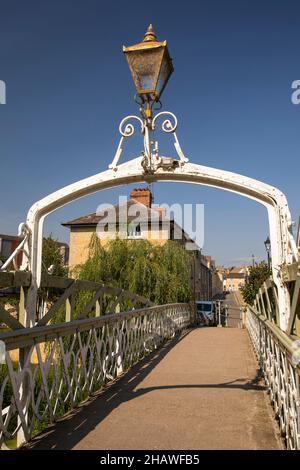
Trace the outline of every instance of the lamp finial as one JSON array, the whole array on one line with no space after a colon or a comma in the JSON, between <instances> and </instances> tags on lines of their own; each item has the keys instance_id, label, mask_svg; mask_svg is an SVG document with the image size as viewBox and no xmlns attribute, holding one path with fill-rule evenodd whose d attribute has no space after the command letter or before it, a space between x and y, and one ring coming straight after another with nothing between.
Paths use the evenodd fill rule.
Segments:
<instances>
[{"instance_id":1,"label":"lamp finial","mask_svg":"<svg viewBox=\"0 0 300 470\"><path fill-rule=\"evenodd\" d=\"M144 40L142 41L156 41L157 39L155 34L153 28L152 24L149 24L148 28L144 36Z\"/></svg>"}]
</instances>

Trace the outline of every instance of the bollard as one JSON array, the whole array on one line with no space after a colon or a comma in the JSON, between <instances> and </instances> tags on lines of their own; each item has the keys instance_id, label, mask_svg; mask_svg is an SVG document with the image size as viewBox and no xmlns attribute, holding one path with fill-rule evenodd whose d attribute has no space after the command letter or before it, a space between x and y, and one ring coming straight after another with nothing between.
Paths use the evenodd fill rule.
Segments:
<instances>
[{"instance_id":1,"label":"bollard","mask_svg":"<svg viewBox=\"0 0 300 470\"><path fill-rule=\"evenodd\" d=\"M222 327L221 316L221 305L219 300L218 303L218 323L217 327Z\"/></svg>"},{"instance_id":2,"label":"bollard","mask_svg":"<svg viewBox=\"0 0 300 470\"><path fill-rule=\"evenodd\" d=\"M228 327L228 307L226 304L225 309L225 327Z\"/></svg>"}]
</instances>

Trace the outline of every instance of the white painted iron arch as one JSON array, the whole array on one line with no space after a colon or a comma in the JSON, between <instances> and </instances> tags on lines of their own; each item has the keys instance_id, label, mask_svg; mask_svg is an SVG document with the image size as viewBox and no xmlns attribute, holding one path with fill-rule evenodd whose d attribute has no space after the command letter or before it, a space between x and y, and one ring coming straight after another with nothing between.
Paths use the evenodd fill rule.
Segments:
<instances>
[{"instance_id":1,"label":"white painted iron arch","mask_svg":"<svg viewBox=\"0 0 300 470\"><path fill-rule=\"evenodd\" d=\"M42 236L44 218L57 209L84 196L116 186L138 182L173 181L203 185L226 190L254 200L267 208L270 231L273 278L278 290L278 297L280 316L280 328L286 330L290 309L290 301L288 291L282 279L282 265L291 263L297 259L297 248L291 232L292 221L285 195L277 189L265 183L234 173L195 164L185 162L179 166L172 169L157 168L154 174L145 173L142 163L143 157L138 157L115 168L107 170L67 186L55 192L35 203L30 209L27 216L26 225L30 234L26 243L25 250L31 254L27 264L25 258L22 269L29 269L32 274L32 285L28 297L28 316L33 318L32 305L36 290L40 283L41 272Z\"/></svg>"},{"instance_id":2,"label":"white painted iron arch","mask_svg":"<svg viewBox=\"0 0 300 470\"><path fill-rule=\"evenodd\" d=\"M45 217L57 209L84 196L106 189L137 182L170 181L197 184L223 189L254 200L266 207L268 214L272 261L273 278L278 290L278 305L280 320L280 327L285 331L287 327L290 310L290 301L288 289L284 282L282 267L298 260L297 247L292 235L292 220L285 195L276 188L254 179L230 172L190 163L183 153L176 134L177 120L175 115L167 111L159 112L154 118L142 120L139 116L128 116L121 121L119 128L121 136L114 159L107 170L67 186L51 194L37 202L31 207L27 215L26 223L19 226L19 234L25 238L12 255L0 269L5 270L14 259L19 251L23 250L23 261L21 269L31 271L32 280L27 297L25 326L34 326L37 292L41 279L41 264L43 229L43 222ZM135 128L132 122L139 122L144 139L144 149L139 157L122 164L118 165L123 149L124 141L135 133ZM160 126L163 131L174 136L174 144L179 160L168 157L159 156L158 143L152 141L152 134L162 116L167 116Z\"/></svg>"}]
</instances>

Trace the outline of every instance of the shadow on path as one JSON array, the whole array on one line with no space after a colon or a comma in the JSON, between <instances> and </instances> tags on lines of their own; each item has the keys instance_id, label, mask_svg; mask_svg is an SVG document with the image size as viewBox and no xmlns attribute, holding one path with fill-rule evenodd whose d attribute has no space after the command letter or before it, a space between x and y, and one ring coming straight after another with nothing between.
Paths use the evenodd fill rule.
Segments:
<instances>
[{"instance_id":1,"label":"shadow on path","mask_svg":"<svg viewBox=\"0 0 300 470\"><path fill-rule=\"evenodd\" d=\"M124 402L130 401L150 392L157 390L188 389L241 389L246 391L251 390L264 390L265 388L260 383L260 376L259 371L254 379L250 381L244 378L240 378L233 381L222 383L195 384L181 385L159 386L135 389L147 376L164 358L168 352L194 330L190 330L182 335L176 337L132 367L122 376L113 382L105 386L97 395L92 397L85 403L81 405L59 421L45 430L44 432L29 443L23 449L43 450L46 449L71 449L86 436L115 409Z\"/></svg>"}]
</instances>

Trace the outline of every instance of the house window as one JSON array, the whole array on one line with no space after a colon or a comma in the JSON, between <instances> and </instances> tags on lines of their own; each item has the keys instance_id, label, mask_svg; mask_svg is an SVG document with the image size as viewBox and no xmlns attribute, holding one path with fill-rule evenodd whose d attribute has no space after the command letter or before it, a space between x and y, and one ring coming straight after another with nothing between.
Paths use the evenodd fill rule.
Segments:
<instances>
[{"instance_id":1,"label":"house window","mask_svg":"<svg viewBox=\"0 0 300 470\"><path fill-rule=\"evenodd\" d=\"M141 237L141 228L140 224L135 225L131 224L128 226L128 230L127 232L128 238L137 238Z\"/></svg>"},{"instance_id":2,"label":"house window","mask_svg":"<svg viewBox=\"0 0 300 470\"><path fill-rule=\"evenodd\" d=\"M12 252L12 241L8 240L2 239L1 248L1 255L4 260L8 259Z\"/></svg>"}]
</instances>

